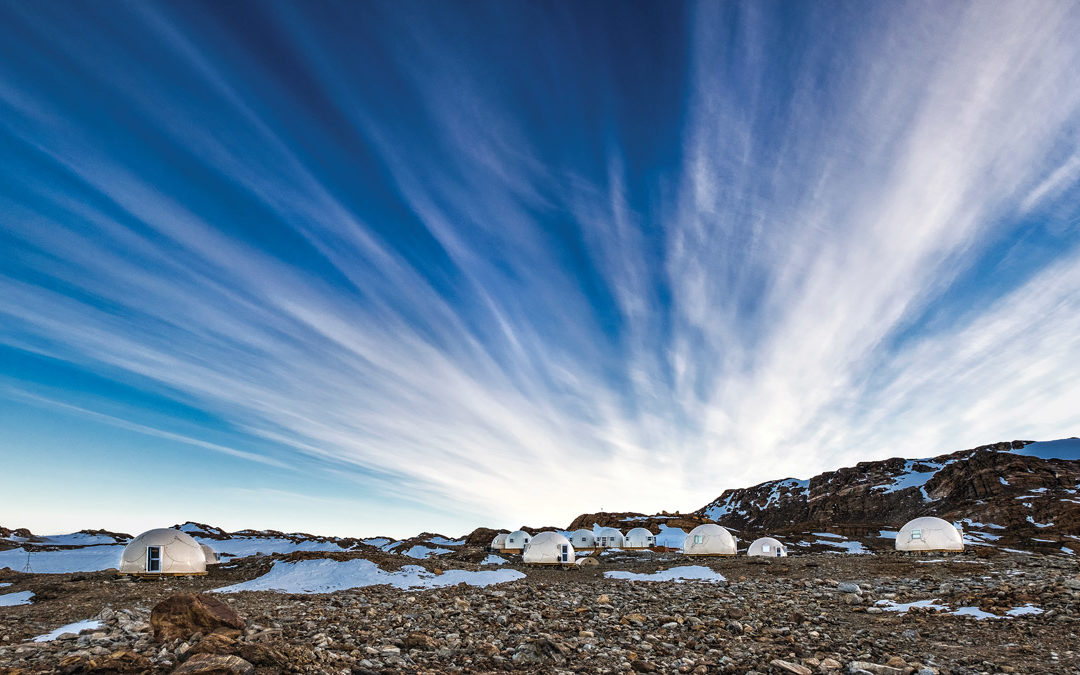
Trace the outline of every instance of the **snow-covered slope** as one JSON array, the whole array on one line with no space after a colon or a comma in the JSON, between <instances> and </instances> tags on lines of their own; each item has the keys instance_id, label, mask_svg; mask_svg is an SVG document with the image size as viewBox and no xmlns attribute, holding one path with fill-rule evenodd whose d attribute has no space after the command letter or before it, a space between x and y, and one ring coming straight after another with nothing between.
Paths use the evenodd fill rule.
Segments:
<instances>
[{"instance_id":1,"label":"snow-covered slope","mask_svg":"<svg viewBox=\"0 0 1080 675\"><path fill-rule=\"evenodd\" d=\"M1044 459L1060 459L1072 461L1080 461L1080 438L1075 437L1053 441L1035 442L1018 449L1012 451L1017 454L1038 457Z\"/></svg>"}]
</instances>

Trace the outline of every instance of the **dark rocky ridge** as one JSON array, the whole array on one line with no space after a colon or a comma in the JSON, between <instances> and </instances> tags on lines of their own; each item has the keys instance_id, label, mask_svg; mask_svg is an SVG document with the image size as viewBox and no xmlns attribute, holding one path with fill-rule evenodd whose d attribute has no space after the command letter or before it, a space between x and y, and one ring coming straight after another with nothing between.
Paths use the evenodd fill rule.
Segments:
<instances>
[{"instance_id":1,"label":"dark rocky ridge","mask_svg":"<svg viewBox=\"0 0 1080 675\"><path fill-rule=\"evenodd\" d=\"M1008 450L1023 448L1031 441L1013 441L978 447L922 460L891 459L871 462L820 474L805 482L788 479L770 481L748 488L726 490L719 498L695 512L699 516L737 528L785 533L827 529L848 534L865 534L878 529L897 528L912 517L934 515L948 520L995 524L1013 537L1049 539L1078 551L1080 542L1067 536L1080 533L1080 462L1014 454Z\"/></svg>"}]
</instances>

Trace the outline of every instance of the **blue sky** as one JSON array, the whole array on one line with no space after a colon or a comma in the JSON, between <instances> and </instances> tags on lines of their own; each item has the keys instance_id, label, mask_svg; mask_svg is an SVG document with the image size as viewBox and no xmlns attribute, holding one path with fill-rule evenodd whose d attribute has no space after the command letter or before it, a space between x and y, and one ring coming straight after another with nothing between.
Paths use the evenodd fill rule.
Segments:
<instances>
[{"instance_id":1,"label":"blue sky","mask_svg":"<svg viewBox=\"0 0 1080 675\"><path fill-rule=\"evenodd\" d=\"M891 456L924 456L1012 438L1051 439L1080 434L1080 8L1070 3L880 3L3 2L0 6L0 455L5 471L0 523L50 532L102 526L132 531L194 518L220 525L363 535L466 531L478 525L563 524L586 510L695 509L729 488Z\"/></svg>"}]
</instances>

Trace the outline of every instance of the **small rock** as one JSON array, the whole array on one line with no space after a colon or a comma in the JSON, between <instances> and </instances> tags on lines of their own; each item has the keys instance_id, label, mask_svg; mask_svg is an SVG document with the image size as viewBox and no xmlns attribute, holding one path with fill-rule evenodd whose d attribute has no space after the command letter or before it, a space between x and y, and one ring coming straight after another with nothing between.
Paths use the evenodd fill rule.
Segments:
<instances>
[{"instance_id":1,"label":"small rock","mask_svg":"<svg viewBox=\"0 0 1080 675\"><path fill-rule=\"evenodd\" d=\"M869 673L872 675L904 675L904 670L900 668L863 661L853 661L848 664L849 673Z\"/></svg>"},{"instance_id":2,"label":"small rock","mask_svg":"<svg viewBox=\"0 0 1080 675\"><path fill-rule=\"evenodd\" d=\"M434 649L435 645L433 639L424 633L414 632L409 635L404 639L403 643L406 649L414 649L429 650Z\"/></svg>"},{"instance_id":3,"label":"small rock","mask_svg":"<svg viewBox=\"0 0 1080 675\"><path fill-rule=\"evenodd\" d=\"M796 674L797 675L812 675L811 669L803 665L790 662L779 659L775 659L770 662L770 665L783 671Z\"/></svg>"}]
</instances>

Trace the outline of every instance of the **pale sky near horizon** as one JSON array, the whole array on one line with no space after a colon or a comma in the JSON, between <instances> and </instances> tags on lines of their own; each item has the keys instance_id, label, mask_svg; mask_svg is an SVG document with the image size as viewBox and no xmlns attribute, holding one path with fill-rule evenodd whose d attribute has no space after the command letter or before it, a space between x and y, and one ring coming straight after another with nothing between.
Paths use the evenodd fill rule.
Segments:
<instances>
[{"instance_id":1,"label":"pale sky near horizon","mask_svg":"<svg viewBox=\"0 0 1080 675\"><path fill-rule=\"evenodd\" d=\"M362 536L466 532L477 526L564 525L583 512L694 510L728 489L895 456L925 457L1004 440L1080 436L1080 26L1078 3L893 3L678 2L504 3L110 1L0 4L0 525L52 533L99 527L130 532L192 520L223 526Z\"/></svg>"}]
</instances>

